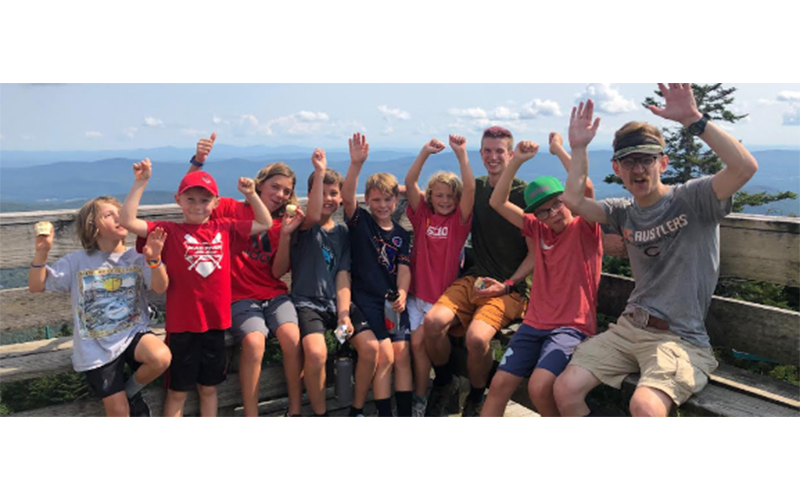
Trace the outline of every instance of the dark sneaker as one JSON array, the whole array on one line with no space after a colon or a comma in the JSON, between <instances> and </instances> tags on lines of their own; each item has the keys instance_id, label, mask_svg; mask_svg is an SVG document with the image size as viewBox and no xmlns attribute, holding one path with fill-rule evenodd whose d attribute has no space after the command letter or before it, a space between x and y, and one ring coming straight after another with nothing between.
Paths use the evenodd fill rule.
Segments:
<instances>
[{"instance_id":1,"label":"dark sneaker","mask_svg":"<svg viewBox=\"0 0 800 500\"><path fill-rule=\"evenodd\" d=\"M482 396L479 402L475 402L469 398L467 398L464 407L461 417L479 417L485 400L485 396Z\"/></svg>"},{"instance_id":2,"label":"dark sneaker","mask_svg":"<svg viewBox=\"0 0 800 500\"><path fill-rule=\"evenodd\" d=\"M128 399L129 407L129 415L132 417L151 417L151 411L148 404L144 399L141 392L136 393L133 397Z\"/></svg>"},{"instance_id":3,"label":"dark sneaker","mask_svg":"<svg viewBox=\"0 0 800 500\"><path fill-rule=\"evenodd\" d=\"M443 386L433 386L428 402L425 415L427 417L442 417L452 413L457 413L460 409L452 412L453 401L455 401L455 405L459 406L459 397L460 377L453 375L451 382Z\"/></svg>"}]
</instances>

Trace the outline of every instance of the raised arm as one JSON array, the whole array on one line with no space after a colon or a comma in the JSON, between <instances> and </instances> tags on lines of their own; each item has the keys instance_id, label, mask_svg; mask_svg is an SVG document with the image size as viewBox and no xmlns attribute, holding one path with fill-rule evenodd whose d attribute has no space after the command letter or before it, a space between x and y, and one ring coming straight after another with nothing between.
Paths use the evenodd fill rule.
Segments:
<instances>
[{"instance_id":1,"label":"raised arm","mask_svg":"<svg viewBox=\"0 0 800 500\"><path fill-rule=\"evenodd\" d=\"M490 206L507 220L518 228L522 229L524 225L524 211L509 200L512 183L518 171L523 164L535 157L538 152L539 147L535 142L529 141L522 141L517 146L513 156L497 183L490 199Z\"/></svg>"},{"instance_id":2,"label":"raised arm","mask_svg":"<svg viewBox=\"0 0 800 500\"><path fill-rule=\"evenodd\" d=\"M258 194L256 193L254 180L246 177L241 177L238 181L238 190L244 195L254 212L254 219L251 229L251 235L259 234L270 229L273 223L271 215Z\"/></svg>"},{"instance_id":3,"label":"raised arm","mask_svg":"<svg viewBox=\"0 0 800 500\"><path fill-rule=\"evenodd\" d=\"M54 229L51 223L49 234L37 235L35 241L35 253L29 268L28 286L31 293L39 293L45 291L45 283L47 275L46 266L49 254L54 242Z\"/></svg>"},{"instance_id":4,"label":"raised arm","mask_svg":"<svg viewBox=\"0 0 800 500\"><path fill-rule=\"evenodd\" d=\"M168 290L169 280L166 269L161 260L161 253L168 234L160 227L158 227L148 235L146 244L142 252L145 258L147 264L151 269L151 288L154 292L162 294Z\"/></svg>"},{"instance_id":5,"label":"raised arm","mask_svg":"<svg viewBox=\"0 0 800 500\"><path fill-rule=\"evenodd\" d=\"M129 231L142 238L147 237L148 229L147 223L143 220L137 218L137 213L142 195L148 183L152 173L152 167L149 159L146 159L133 165L133 169L135 177L134 183L121 208L120 215L120 224Z\"/></svg>"},{"instance_id":6,"label":"raised arm","mask_svg":"<svg viewBox=\"0 0 800 500\"><path fill-rule=\"evenodd\" d=\"M720 159L726 167L714 176L712 183L717 199L724 200L729 198L738 191L754 176L758 169L758 163L739 141L710 121L706 126L704 132L699 136ZM667 86L659 83L659 88L665 100L665 107L649 106L650 111L663 118L677 122L687 127L701 120L704 116L698 109L691 85L687 83L672 83Z\"/></svg>"},{"instance_id":7,"label":"raised arm","mask_svg":"<svg viewBox=\"0 0 800 500\"><path fill-rule=\"evenodd\" d=\"M572 159L569 153L564 149L562 137L556 132L552 132L549 137L549 149L550 153L559 158L566 172L569 173L571 163ZM586 183L586 187L584 193L584 197L594 199L595 197L595 193L592 181L587 176Z\"/></svg>"},{"instance_id":8,"label":"raised arm","mask_svg":"<svg viewBox=\"0 0 800 500\"><path fill-rule=\"evenodd\" d=\"M280 228L281 232L277 250L274 257L271 267L272 273L274 278L279 279L287 273L291 269L290 250L292 235L302 224L305 218L304 212L298 207L295 213L292 217L284 213L283 223Z\"/></svg>"},{"instance_id":9,"label":"raised arm","mask_svg":"<svg viewBox=\"0 0 800 500\"><path fill-rule=\"evenodd\" d=\"M349 219L353 217L358 206L356 196L357 192L358 178L362 168L369 155L369 146L365 137L361 133L357 133L348 141L351 161L343 186L342 193L345 216Z\"/></svg>"},{"instance_id":10,"label":"raised arm","mask_svg":"<svg viewBox=\"0 0 800 500\"><path fill-rule=\"evenodd\" d=\"M416 159L412 164L407 173L405 180L405 193L412 211L417 212L420 202L423 201L424 195L418 184L422 169L425 163L430 156L438 153L445 149L445 144L435 138L425 144Z\"/></svg>"},{"instance_id":11,"label":"raised arm","mask_svg":"<svg viewBox=\"0 0 800 500\"><path fill-rule=\"evenodd\" d=\"M606 213L601 204L591 198L586 197L586 193L588 177L588 146L595 136L600 123L600 117L593 121L593 113L594 103L589 99L585 106L582 101L578 108L573 108L570 120L569 137L572 154L572 161L568 170L568 177L563 199L567 206L574 214L579 215L589 222L605 223L607 219Z\"/></svg>"},{"instance_id":12,"label":"raised arm","mask_svg":"<svg viewBox=\"0 0 800 500\"><path fill-rule=\"evenodd\" d=\"M327 167L326 152L322 149L316 149L312 156L312 164L314 168L314 178L311 190L308 196L308 202L305 219L300 230L308 230L320 221L322 214L324 183L324 179Z\"/></svg>"},{"instance_id":13,"label":"raised arm","mask_svg":"<svg viewBox=\"0 0 800 500\"><path fill-rule=\"evenodd\" d=\"M474 174L470 165L466 148L466 138L458 135L450 135L449 139L450 145L459 161L461 177L463 186L460 208L462 219L462 223L466 223L469 219L473 211L476 186Z\"/></svg>"},{"instance_id":14,"label":"raised arm","mask_svg":"<svg viewBox=\"0 0 800 500\"><path fill-rule=\"evenodd\" d=\"M198 141L195 155L190 162L190 165L187 173L191 173L198 170L202 169L203 164L206 162L216 139L216 134L214 131L209 138L203 138Z\"/></svg>"}]
</instances>

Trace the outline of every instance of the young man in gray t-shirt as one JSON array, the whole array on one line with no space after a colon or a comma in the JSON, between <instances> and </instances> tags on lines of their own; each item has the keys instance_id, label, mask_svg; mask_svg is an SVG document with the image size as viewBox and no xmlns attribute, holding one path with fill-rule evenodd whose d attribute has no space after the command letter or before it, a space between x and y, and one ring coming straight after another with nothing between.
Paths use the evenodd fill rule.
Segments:
<instances>
[{"instance_id":1,"label":"young man in gray t-shirt","mask_svg":"<svg viewBox=\"0 0 800 500\"><path fill-rule=\"evenodd\" d=\"M758 167L754 158L739 142L699 112L690 84L658 84L666 102L664 109L651 105L649 109L657 116L680 123L702 139L727 167L715 175L693 180L675 187L664 185L660 178L670 162L664 151L665 142L658 128L646 123L630 122L615 134L612 167L634 199L611 199L600 202L584 197L584 190L588 175L588 145L596 134L600 119L593 120L593 104L591 100L573 110L569 130L573 159L564 196L567 206L585 219L607 225L611 231L619 233L626 243L636 284L623 315L603 333L579 346L571 363L555 383L554 393L560 411L563 416L583 416L591 414L584 397L600 383L619 388L627 374L641 372L640 382L629 404L632 416L667 416L675 404L680 405L707 386L709 374L717 367L705 328L704 322L719 275L719 223L731 210L731 197L751 179Z\"/></svg>"}]
</instances>

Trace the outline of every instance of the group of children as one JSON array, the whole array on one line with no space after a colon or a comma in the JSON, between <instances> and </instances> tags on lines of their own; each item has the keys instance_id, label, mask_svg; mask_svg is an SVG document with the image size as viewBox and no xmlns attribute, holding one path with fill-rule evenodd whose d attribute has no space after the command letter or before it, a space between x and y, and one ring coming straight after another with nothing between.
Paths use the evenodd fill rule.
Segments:
<instances>
[{"instance_id":1,"label":"group of children","mask_svg":"<svg viewBox=\"0 0 800 500\"><path fill-rule=\"evenodd\" d=\"M328 168L324 150L314 150L306 210L296 207L294 172L282 162L267 166L252 179L238 179L245 202L220 197L214 179L202 170L217 136L202 139L174 198L183 212L183 222L145 221L137 218L138 205L153 170L148 159L134 165L135 182L123 205L103 196L83 206L76 221L84 248L46 266L54 231L38 235L29 280L30 291L70 290L75 312L74 368L83 372L111 415L150 415L140 390L166 370L168 391L163 415L181 416L188 391L198 389L201 416L217 415L217 386L226 379L225 329L243 346L239 372L245 415L258 415L258 390L266 338L274 334L282 348L289 400L287 416L299 416L303 381L315 416L326 416L326 331L342 329L358 355L350 416L361 416L371 387L379 416L393 416L409 416L440 416L462 382L449 370L450 335L466 335L469 392L462 415L501 416L514 390L526 376L531 399L542 416L589 415L585 395L600 382L618 387L627 374L641 371L642 377L630 405L633 415L664 415L703 388L716 365L703 324L718 274L719 222L730 210L730 197L752 177L758 165L738 142L699 113L689 84L660 85L667 107L650 109L657 115L684 124L724 160L726 167L720 174L673 188L662 184L659 177L669 164L658 128L633 121L615 134L613 166L634 199L595 201L586 150L598 128L591 100L573 110L569 132L571 158L557 133L550 136L550 152L559 157L568 173L566 189L556 177L540 177L527 185L515 177L522 165L536 156L539 146L528 140L515 145L511 133L497 126L484 131L480 154L489 176L474 179L463 136L450 135L449 143L459 162L461 177L444 171L432 176L424 192L417 184L427 158L446 149L436 138L426 144L406 175L407 215L415 236L393 221L400 190L396 177L385 173L372 174L365 183L366 210L356 202L357 181L370 152L365 136L356 133L349 141L351 163L345 178ZM604 242L602 226L625 239L637 284L623 316L604 333L597 336L596 309ZM144 286L167 295L166 346L148 331ZM493 377L489 343L500 329L524 317ZM476 262L461 270L462 250L470 233ZM139 237L138 252L123 246L128 230ZM344 206L345 226L332 220L340 205ZM124 381L124 360L135 372ZM291 292L281 278L291 271ZM428 387L431 368L436 372L432 392Z\"/></svg>"}]
</instances>

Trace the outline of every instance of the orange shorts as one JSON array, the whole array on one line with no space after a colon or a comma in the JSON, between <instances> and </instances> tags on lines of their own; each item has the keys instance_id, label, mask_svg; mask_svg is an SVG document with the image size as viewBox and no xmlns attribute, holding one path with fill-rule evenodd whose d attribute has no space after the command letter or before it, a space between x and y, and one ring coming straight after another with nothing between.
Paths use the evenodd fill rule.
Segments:
<instances>
[{"instance_id":1,"label":"orange shorts","mask_svg":"<svg viewBox=\"0 0 800 500\"><path fill-rule=\"evenodd\" d=\"M451 328L450 334L456 336L462 336L473 320L480 320L498 331L513 322L522 319L527 305L526 299L516 292L504 296L489 298L482 298L477 295L474 285L477 277L464 277L454 282L442 295L435 305L445 307L453 312L464 328Z\"/></svg>"}]
</instances>

